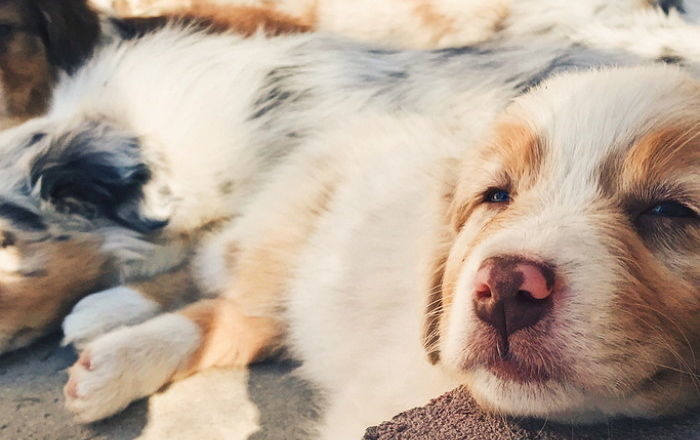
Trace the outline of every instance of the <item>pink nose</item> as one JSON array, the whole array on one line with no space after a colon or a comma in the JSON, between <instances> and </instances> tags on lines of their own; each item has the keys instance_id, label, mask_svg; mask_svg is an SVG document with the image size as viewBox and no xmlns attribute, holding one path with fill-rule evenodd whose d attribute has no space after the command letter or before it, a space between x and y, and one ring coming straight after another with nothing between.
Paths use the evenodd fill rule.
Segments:
<instances>
[{"instance_id":1,"label":"pink nose","mask_svg":"<svg viewBox=\"0 0 700 440\"><path fill-rule=\"evenodd\" d=\"M550 266L526 258L511 256L500 256L486 259L474 278L474 307L476 315L482 320L494 327L500 336L499 351L506 354L508 347L508 337L518 330L535 325L545 316L551 307L551 300L554 272Z\"/></svg>"}]
</instances>

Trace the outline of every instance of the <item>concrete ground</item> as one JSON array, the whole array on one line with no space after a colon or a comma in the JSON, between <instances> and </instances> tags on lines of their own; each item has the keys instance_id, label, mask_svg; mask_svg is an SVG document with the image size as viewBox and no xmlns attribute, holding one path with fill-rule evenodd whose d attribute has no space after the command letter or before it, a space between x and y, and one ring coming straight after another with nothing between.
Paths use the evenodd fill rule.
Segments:
<instances>
[{"instance_id":1,"label":"concrete ground","mask_svg":"<svg viewBox=\"0 0 700 440\"><path fill-rule=\"evenodd\" d=\"M267 440L300 440L308 438L304 429L317 416L312 404L313 394L311 389L292 375L293 365L289 362L271 362L257 365L249 370L219 370L197 375L177 383L147 400L134 403L122 413L107 420L86 426L76 425L63 408L62 387L67 377L64 370L76 360L75 352L69 347L59 347L59 336L50 336L27 348L0 357L0 440L162 440Z\"/></svg>"},{"instance_id":2,"label":"concrete ground","mask_svg":"<svg viewBox=\"0 0 700 440\"><path fill-rule=\"evenodd\" d=\"M148 399L134 403L123 412L107 420L85 426L75 424L63 407L62 387L68 377L65 371L77 358L71 347L59 347L59 336L50 336L29 347L0 357L0 440L246 440L308 440L307 430L318 417L312 403L316 397L310 387L293 376L294 363L279 361L254 365L250 370L217 370L197 375L176 383ZM697 415L674 423L678 430L648 422L639 426L657 433L667 433L653 437L671 440L700 440L700 420ZM594 438L564 427L564 436L557 437L560 428L537 422L535 432L550 434L545 438ZM641 439L645 436L625 435L608 425L601 428L601 440ZM637 429L620 423L632 433ZM510 422L520 426L518 420ZM485 420L483 414L478 420Z\"/></svg>"}]
</instances>

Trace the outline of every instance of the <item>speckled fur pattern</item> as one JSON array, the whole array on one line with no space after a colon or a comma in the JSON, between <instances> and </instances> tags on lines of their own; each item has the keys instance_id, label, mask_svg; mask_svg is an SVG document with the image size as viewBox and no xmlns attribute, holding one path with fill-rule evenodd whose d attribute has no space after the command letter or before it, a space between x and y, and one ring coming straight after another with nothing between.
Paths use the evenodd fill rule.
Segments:
<instances>
[{"instance_id":1,"label":"speckled fur pattern","mask_svg":"<svg viewBox=\"0 0 700 440\"><path fill-rule=\"evenodd\" d=\"M688 59L698 61L700 57L696 43L699 38L700 0L655 1L651 0L579 0L573 3L554 0L383 0L379 2L372 0L242 0L91 0L97 7L122 14L147 15L159 14L179 8L191 9L237 5L260 8L275 13L281 13L315 30L343 36L392 48L415 49L429 49L455 47L491 41L525 42L534 39L546 39L563 42L571 42L602 49L624 49L643 56L677 62Z\"/></svg>"},{"instance_id":2,"label":"speckled fur pattern","mask_svg":"<svg viewBox=\"0 0 700 440\"><path fill-rule=\"evenodd\" d=\"M83 348L65 389L67 406L82 423L104 418L171 381L208 367L246 365L286 347L303 362L302 373L324 391L329 405L319 435L329 439L359 438L364 428L465 382L483 406L497 412L581 421L619 415L650 417L698 405L692 352L698 348L698 141L700 83L680 67L659 65L624 53L596 51L569 44L486 45L422 52L378 49L319 35L244 38L235 35L206 33L173 25L138 38L103 45L77 73L57 84L48 114L0 134L3 153L0 199L13 205L0 212L5 238L0 258L4 283L25 286L24 298L59 297L69 307L90 291L98 292L80 301L65 323L66 340ZM557 314L513 337L513 363L547 370L548 382L509 383L491 372L490 334L473 314L468 300L470 279L482 260L499 254L535 256L556 268ZM3 351L26 343L58 322L60 310L37 313L32 322L20 319L28 308L18 295L0 300ZM668 199L680 203L693 214L681 219L649 217L650 208ZM514 199L508 206L484 205L484 193L494 186L508 188ZM77 293L66 280L62 294L42 286L79 275L90 289ZM52 258L44 252L46 242L74 260ZM426 321L438 319L429 344L424 346ZM96 268L93 272L68 270L58 262ZM109 313L123 305L130 316ZM645 360L632 369L628 358Z\"/></svg>"}]
</instances>

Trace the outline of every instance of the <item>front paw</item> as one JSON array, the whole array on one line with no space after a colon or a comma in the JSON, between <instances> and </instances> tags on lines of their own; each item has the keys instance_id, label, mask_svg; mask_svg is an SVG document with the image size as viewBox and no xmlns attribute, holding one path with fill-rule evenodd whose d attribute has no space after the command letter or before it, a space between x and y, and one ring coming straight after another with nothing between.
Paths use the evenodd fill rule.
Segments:
<instances>
[{"instance_id":1,"label":"front paw","mask_svg":"<svg viewBox=\"0 0 700 440\"><path fill-rule=\"evenodd\" d=\"M140 323L156 315L160 310L159 304L145 297L138 292L125 286L119 286L86 297L79 301L63 322L64 344L72 344L78 348L82 348L93 339L119 327Z\"/></svg>"},{"instance_id":2,"label":"front paw","mask_svg":"<svg viewBox=\"0 0 700 440\"><path fill-rule=\"evenodd\" d=\"M106 356L94 358L90 348L81 353L79 360L69 369L69 378L64 388L64 392L66 408L73 414L76 420L81 423L88 423L108 417L122 410L133 400L139 398L128 390L128 379L122 376L130 373L124 370L119 361Z\"/></svg>"},{"instance_id":3,"label":"front paw","mask_svg":"<svg viewBox=\"0 0 700 440\"><path fill-rule=\"evenodd\" d=\"M147 396L155 392L168 382L180 365L186 362L189 356L198 346L200 339L199 331L193 323L180 315L166 314L136 326L121 328L99 337L87 345L77 362L68 370L69 378L64 388L65 402L67 408L75 417L78 422L87 423L102 419L121 411L133 401Z\"/></svg>"}]
</instances>

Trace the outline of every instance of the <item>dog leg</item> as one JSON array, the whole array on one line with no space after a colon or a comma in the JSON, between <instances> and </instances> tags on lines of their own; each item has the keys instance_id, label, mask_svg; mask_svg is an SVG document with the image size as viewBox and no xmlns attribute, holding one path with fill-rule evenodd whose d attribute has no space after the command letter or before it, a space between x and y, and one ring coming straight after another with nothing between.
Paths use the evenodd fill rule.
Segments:
<instances>
[{"instance_id":1,"label":"dog leg","mask_svg":"<svg viewBox=\"0 0 700 440\"><path fill-rule=\"evenodd\" d=\"M132 401L152 394L171 381L211 367L244 366L262 357L278 344L281 332L277 321L273 318L245 316L235 302L225 299L202 300L175 313L165 314L135 326L121 328L99 337L87 345L80 358L69 370L69 379L64 389L66 405L78 421L86 423L107 417L123 409Z\"/></svg>"},{"instance_id":2,"label":"dog leg","mask_svg":"<svg viewBox=\"0 0 700 440\"><path fill-rule=\"evenodd\" d=\"M170 271L156 276L147 281L114 287L88 296L79 301L65 319L62 326L64 334L63 345L71 344L80 349L97 337L122 326L134 325L145 321L174 306L189 302L197 297L197 289L193 281L187 264L183 264Z\"/></svg>"}]
</instances>

